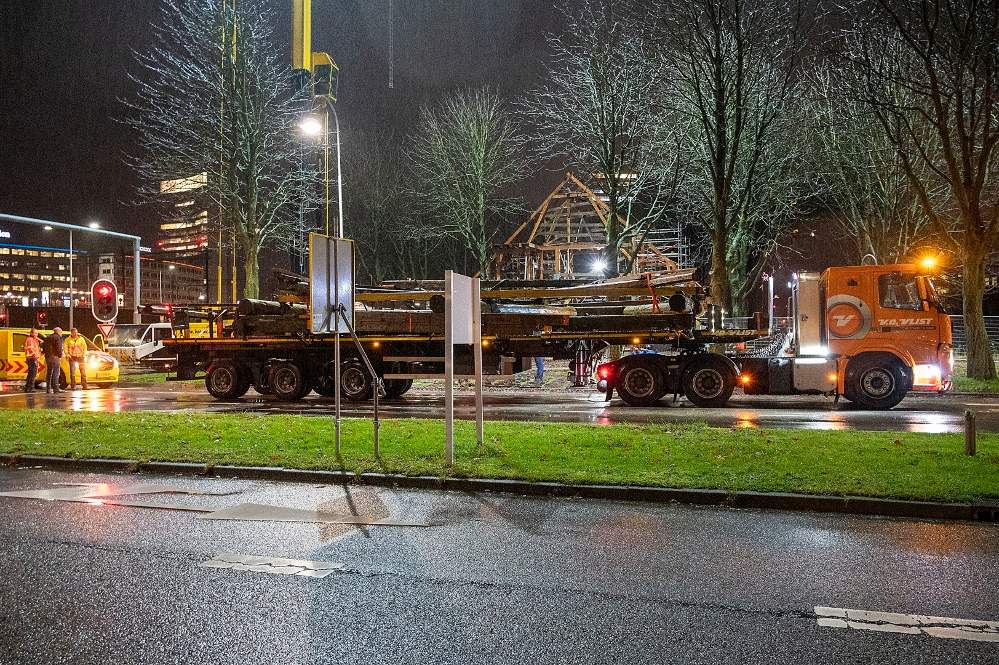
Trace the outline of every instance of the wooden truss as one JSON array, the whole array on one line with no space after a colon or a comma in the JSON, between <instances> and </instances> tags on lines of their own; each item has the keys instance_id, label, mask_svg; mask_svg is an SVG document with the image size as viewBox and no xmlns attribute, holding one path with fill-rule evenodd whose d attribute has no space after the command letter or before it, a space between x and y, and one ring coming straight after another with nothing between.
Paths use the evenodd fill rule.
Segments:
<instances>
[{"instance_id":1,"label":"wooden truss","mask_svg":"<svg viewBox=\"0 0 999 665\"><path fill-rule=\"evenodd\" d=\"M606 222L610 214L609 206L595 193L572 173L566 173L565 178L544 200L538 208L500 245L495 248L493 263L493 278L540 280L602 277L602 272L595 267L606 245ZM639 247L634 273L675 270L680 267L655 245L646 243ZM630 262L636 247L622 248L622 257ZM618 215L619 224L624 228L624 220Z\"/></svg>"}]
</instances>

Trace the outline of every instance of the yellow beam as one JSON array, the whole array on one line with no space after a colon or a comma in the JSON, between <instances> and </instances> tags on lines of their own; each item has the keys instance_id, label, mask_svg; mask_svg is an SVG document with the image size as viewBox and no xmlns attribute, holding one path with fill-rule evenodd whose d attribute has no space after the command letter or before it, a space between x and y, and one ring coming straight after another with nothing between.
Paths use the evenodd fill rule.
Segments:
<instances>
[{"instance_id":1,"label":"yellow beam","mask_svg":"<svg viewBox=\"0 0 999 665\"><path fill-rule=\"evenodd\" d=\"M304 70L312 74L311 17L311 0L292 0L292 67L296 70Z\"/></svg>"}]
</instances>

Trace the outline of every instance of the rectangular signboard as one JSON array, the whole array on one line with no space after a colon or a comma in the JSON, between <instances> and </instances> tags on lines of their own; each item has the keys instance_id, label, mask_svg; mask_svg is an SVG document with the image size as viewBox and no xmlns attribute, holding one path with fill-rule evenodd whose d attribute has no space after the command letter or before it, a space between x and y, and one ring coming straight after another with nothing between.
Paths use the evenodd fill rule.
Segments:
<instances>
[{"instance_id":1,"label":"rectangular signboard","mask_svg":"<svg viewBox=\"0 0 999 665\"><path fill-rule=\"evenodd\" d=\"M354 256L353 241L333 238L317 233L311 233L309 237L310 273L310 297L311 319L310 328L313 333L349 332L347 325L335 312L338 305L342 305L351 327L354 322Z\"/></svg>"},{"instance_id":2,"label":"rectangular signboard","mask_svg":"<svg viewBox=\"0 0 999 665\"><path fill-rule=\"evenodd\" d=\"M450 331L452 344L474 344L473 317L473 300L474 278L451 272L450 277L450 290L445 297L450 297L451 301Z\"/></svg>"}]
</instances>

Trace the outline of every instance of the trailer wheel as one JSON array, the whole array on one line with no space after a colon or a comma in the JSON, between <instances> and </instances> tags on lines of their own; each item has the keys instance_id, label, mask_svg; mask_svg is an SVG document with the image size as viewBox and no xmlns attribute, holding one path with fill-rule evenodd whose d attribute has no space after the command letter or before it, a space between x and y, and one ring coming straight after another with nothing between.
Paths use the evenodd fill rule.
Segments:
<instances>
[{"instance_id":1,"label":"trailer wheel","mask_svg":"<svg viewBox=\"0 0 999 665\"><path fill-rule=\"evenodd\" d=\"M250 381L246 373L230 361L220 361L209 368L205 378L206 388L211 395L217 399L235 399L244 395L249 388Z\"/></svg>"},{"instance_id":2,"label":"trailer wheel","mask_svg":"<svg viewBox=\"0 0 999 665\"><path fill-rule=\"evenodd\" d=\"M413 384L413 379L385 379L384 384L386 397L392 399L399 398L409 390L410 390Z\"/></svg>"},{"instance_id":3,"label":"trailer wheel","mask_svg":"<svg viewBox=\"0 0 999 665\"><path fill-rule=\"evenodd\" d=\"M665 382L662 373L654 363L646 359L639 359L624 364L615 382L615 387L623 400L630 406L651 406L658 402L665 392L663 387Z\"/></svg>"},{"instance_id":4,"label":"trailer wheel","mask_svg":"<svg viewBox=\"0 0 999 665\"><path fill-rule=\"evenodd\" d=\"M302 370L295 362L283 362L275 365L271 372L269 383L276 397L284 401L298 401L308 394L311 388L307 378Z\"/></svg>"},{"instance_id":5,"label":"trailer wheel","mask_svg":"<svg viewBox=\"0 0 999 665\"><path fill-rule=\"evenodd\" d=\"M735 385L735 374L723 361L709 355L692 359L683 374L682 381L683 394L690 402L699 407L722 407L727 403L733 392Z\"/></svg>"},{"instance_id":6,"label":"trailer wheel","mask_svg":"<svg viewBox=\"0 0 999 665\"><path fill-rule=\"evenodd\" d=\"M898 362L889 359L875 358L859 359L855 367L848 367L845 396L848 400L866 409L879 410L891 409L904 399L908 388L908 378Z\"/></svg>"},{"instance_id":7,"label":"trailer wheel","mask_svg":"<svg viewBox=\"0 0 999 665\"><path fill-rule=\"evenodd\" d=\"M342 364L341 371L341 395L346 401L356 402L367 401L373 397L373 384L372 379L366 368L360 361L350 360Z\"/></svg>"}]
</instances>

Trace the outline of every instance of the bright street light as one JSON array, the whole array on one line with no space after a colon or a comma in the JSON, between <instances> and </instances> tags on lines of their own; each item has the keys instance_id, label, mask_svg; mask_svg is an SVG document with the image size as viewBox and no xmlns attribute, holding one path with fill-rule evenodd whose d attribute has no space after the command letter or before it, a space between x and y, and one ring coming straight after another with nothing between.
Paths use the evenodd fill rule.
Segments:
<instances>
[{"instance_id":1,"label":"bright street light","mask_svg":"<svg viewBox=\"0 0 999 665\"><path fill-rule=\"evenodd\" d=\"M101 224L99 222L93 221L88 224L88 228L93 229L99 229L101 228Z\"/></svg>"},{"instance_id":2,"label":"bright street light","mask_svg":"<svg viewBox=\"0 0 999 665\"><path fill-rule=\"evenodd\" d=\"M604 273L607 268L607 263L606 259L600 258L594 261L592 265L592 272L600 273Z\"/></svg>"},{"instance_id":3,"label":"bright street light","mask_svg":"<svg viewBox=\"0 0 999 665\"><path fill-rule=\"evenodd\" d=\"M920 260L920 264L923 269L928 270L932 270L936 267L938 262L936 257L931 255L927 255Z\"/></svg>"},{"instance_id":4,"label":"bright street light","mask_svg":"<svg viewBox=\"0 0 999 665\"><path fill-rule=\"evenodd\" d=\"M43 228L44 231L49 231L53 230L53 227L49 225L45 225Z\"/></svg>"},{"instance_id":5,"label":"bright street light","mask_svg":"<svg viewBox=\"0 0 999 665\"><path fill-rule=\"evenodd\" d=\"M321 119L313 115L307 115L299 124L300 131L309 136L319 136L323 131L323 123Z\"/></svg>"}]
</instances>

